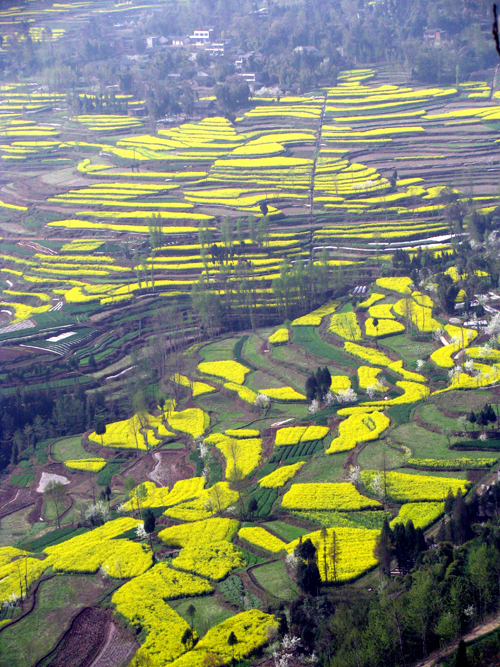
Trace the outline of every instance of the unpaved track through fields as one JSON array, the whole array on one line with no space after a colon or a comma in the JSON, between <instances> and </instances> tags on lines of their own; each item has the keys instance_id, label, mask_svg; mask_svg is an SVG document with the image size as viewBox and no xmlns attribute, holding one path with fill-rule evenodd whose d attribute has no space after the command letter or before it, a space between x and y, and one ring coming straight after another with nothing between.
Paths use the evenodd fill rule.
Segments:
<instances>
[{"instance_id":1,"label":"unpaved track through fields","mask_svg":"<svg viewBox=\"0 0 500 667\"><path fill-rule=\"evenodd\" d=\"M484 622L462 638L467 643L482 636L487 634L500 626L500 613ZM427 658L416 665L416 667L433 667L439 658L447 656L457 649L459 641L455 641L454 643L442 649L440 649L434 652Z\"/></svg>"},{"instance_id":2,"label":"unpaved track through fields","mask_svg":"<svg viewBox=\"0 0 500 667\"><path fill-rule=\"evenodd\" d=\"M99 653L89 667L117 667L127 662L133 655L138 647L133 638L111 621L108 627L107 637L103 646Z\"/></svg>"}]
</instances>

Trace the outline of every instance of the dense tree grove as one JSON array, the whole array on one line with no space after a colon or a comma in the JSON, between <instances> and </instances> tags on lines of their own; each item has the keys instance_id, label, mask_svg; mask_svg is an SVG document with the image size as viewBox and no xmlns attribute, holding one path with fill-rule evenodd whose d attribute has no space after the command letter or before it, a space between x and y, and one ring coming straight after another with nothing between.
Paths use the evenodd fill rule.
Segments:
<instances>
[{"instance_id":1,"label":"dense tree grove","mask_svg":"<svg viewBox=\"0 0 500 667\"><path fill-rule=\"evenodd\" d=\"M11 462L16 463L32 448L36 448L38 443L49 438L80 433L95 426L96 418L109 419L103 394L97 392L90 396L85 393L81 385L77 385L64 391L49 388L32 390L19 390L8 396L0 396L0 471L4 470Z\"/></svg>"},{"instance_id":2,"label":"dense tree grove","mask_svg":"<svg viewBox=\"0 0 500 667\"><path fill-rule=\"evenodd\" d=\"M480 496L474 496L470 504L466 504L460 494L447 503L448 513L444 522L444 533L437 536L438 544L426 543L421 530L415 530L412 523L396 525L393 530L386 523L376 550L382 564L388 571L391 563L398 565L399 575L381 580L374 589L350 587L335 589L329 594L317 596L315 592L316 583L314 578L315 548L306 541L300 545L298 582L303 593L290 607L290 629L301 641L301 651L305 655L315 652L321 665L332 667L400 667L424 658L437 648L463 634L499 608L500 580L500 530L497 524L498 511L496 507L498 492L496 485ZM473 521L493 515L493 520L484 525L474 525Z\"/></svg>"}]
</instances>

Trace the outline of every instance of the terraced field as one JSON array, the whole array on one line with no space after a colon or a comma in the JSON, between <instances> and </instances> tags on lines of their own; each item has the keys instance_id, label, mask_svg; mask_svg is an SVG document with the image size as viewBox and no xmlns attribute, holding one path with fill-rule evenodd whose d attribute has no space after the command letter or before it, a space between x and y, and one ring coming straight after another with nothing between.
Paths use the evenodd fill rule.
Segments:
<instances>
[{"instance_id":1,"label":"terraced field","mask_svg":"<svg viewBox=\"0 0 500 667\"><path fill-rule=\"evenodd\" d=\"M487 404L498 405L494 364L459 366L459 373L438 372L445 355L461 354L453 340L463 338L458 326L446 325L441 337L456 336L451 342L434 341L435 351L422 360L398 358L394 349L405 349L404 333L392 338L392 349L380 339L377 349L359 326L363 310L344 309L339 302L320 313L290 323L288 341L269 348L264 346L272 330L219 339L189 349L177 400L169 398L156 414L138 414L128 420L107 424L103 438L93 433L56 442L51 448L50 470L56 470L57 460L64 460L71 498L82 495L95 461L136 474L157 467L150 451L176 441L175 456L195 463L196 472L184 466L178 478L162 488L149 480L130 491L129 499L105 525L90 532L72 532L70 516L62 519L63 529L37 538L11 535L24 552L5 548L3 595L20 594L16 555L27 561L42 553L30 585L50 566L61 573L77 572L93 579L104 574L121 585L111 598L116 610L131 623L148 628L138 655L149 656L158 663L184 664L191 654L181 641L194 605L195 629L204 638L197 646L206 653L211 645L226 660L220 634L247 622L254 630L242 650L249 653L260 646L273 617L256 610L291 599L298 593L290 561L280 557L293 549L300 535L309 536L318 547L335 532L341 550L334 574L328 565L321 570L324 585L356 580L375 567L374 544L387 512L392 522L412 520L416 528L428 529L444 514L444 497L459 490L464 493L497 468L499 446L493 426L475 430L463 418L466 406L478 411ZM311 368L310 358L329 367L331 390L311 405L302 393ZM388 304L394 318L401 318L394 296L400 290L410 290L411 281L382 279L373 288L378 306ZM141 513L150 506L158 518L153 544L158 563L151 568L151 548L140 532ZM331 327L337 312L349 312L360 332L355 343ZM117 498L123 498L123 476L106 478ZM115 453L129 449L140 457L132 465ZM313 357L303 341L319 341ZM283 384L290 365L295 387ZM314 339L296 335L304 329L316 334ZM422 295L413 291L408 297L418 305ZM322 346L336 354L321 358ZM471 386L486 386L482 392L470 392ZM475 343L468 329L463 340ZM376 300L367 292L367 303ZM152 611L152 581L155 585ZM434 375L425 373L433 365Z\"/></svg>"},{"instance_id":2,"label":"terraced field","mask_svg":"<svg viewBox=\"0 0 500 667\"><path fill-rule=\"evenodd\" d=\"M386 516L427 531L441 519L448 490L465 494L497 473L500 442L495 425L465 419L490 405L498 412L500 358L478 323L442 314L430 270L418 273L391 260L398 249L439 259L452 285L464 282L454 253L467 238L467 217L455 224L451 206L486 216L497 209L498 92L486 82L462 82L456 87L423 88L391 80L389 71L362 69L340 72L336 82L305 95L253 98L234 121L218 116L194 119L150 132L145 121L127 114L144 101L122 94L111 113L68 115L63 94L45 94L36 82L0 87L2 183L0 194L1 393L16 393L21 383L32 388L78 386L91 392L102 385L116 417L77 436L43 442L15 463L2 489L0 535L0 653L9 654L16 633L17 664L32 664L49 653L60 637L46 632L39 647L32 644L44 608L70 622L50 596L54 580L42 581L31 609L35 587L47 571L92 582L92 606L111 608L139 639L137 662L176 667L207 664L215 656L224 665L234 658L226 638L235 632L240 660L261 650L277 622L271 611L297 595L292 553L300 538L307 535L322 552L335 536L341 553L334 566L320 565L323 586L357 581L375 569L374 546ZM61 511L37 490L42 479L64 479L66 494ZM154 367L146 399L124 409L131 379L143 377ZM311 372L328 367L328 387L311 393ZM84 7L84 17L95 11L136 11L103 1ZM60 661L80 643L70 629L61 645ZM150 508L157 522L153 532L145 534L144 510ZM493 288L484 296L484 307L495 308L500 298ZM72 5L59 5L57 20L71 22ZM99 520L85 511L102 493ZM98 645L105 639L103 615L93 610L88 617L102 619ZM306 275L319 289L304 290ZM53 39L70 38L60 26ZM68 589L69 608L79 610ZM0 18L16 18L15 7ZM10 490L20 489L21 505ZM478 267L477 279L490 277Z\"/></svg>"}]
</instances>

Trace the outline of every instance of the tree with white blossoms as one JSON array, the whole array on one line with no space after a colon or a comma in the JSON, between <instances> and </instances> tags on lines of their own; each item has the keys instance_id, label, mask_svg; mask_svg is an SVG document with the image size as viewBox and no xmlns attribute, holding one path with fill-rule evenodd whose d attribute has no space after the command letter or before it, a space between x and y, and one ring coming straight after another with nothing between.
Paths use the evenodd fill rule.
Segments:
<instances>
[{"instance_id":1,"label":"tree with white blossoms","mask_svg":"<svg viewBox=\"0 0 500 667\"><path fill-rule=\"evenodd\" d=\"M108 521L110 517L110 512L108 504L105 501L102 500L90 505L87 509L85 513L85 518L90 521L94 525L98 525L104 523Z\"/></svg>"},{"instance_id":2,"label":"tree with white blossoms","mask_svg":"<svg viewBox=\"0 0 500 667\"><path fill-rule=\"evenodd\" d=\"M484 358L487 358L491 356L493 352L493 349L490 343L485 343L483 346L479 347L479 355Z\"/></svg>"},{"instance_id":3,"label":"tree with white blossoms","mask_svg":"<svg viewBox=\"0 0 500 667\"><path fill-rule=\"evenodd\" d=\"M298 652L302 645L300 638L286 634L283 638L278 647L273 653L274 663L275 667L291 667L295 661L295 658L298 657Z\"/></svg>"},{"instance_id":4,"label":"tree with white blossoms","mask_svg":"<svg viewBox=\"0 0 500 667\"><path fill-rule=\"evenodd\" d=\"M337 401L341 403L353 403L358 400L358 396L354 390L350 386L349 388L341 390L336 394Z\"/></svg>"},{"instance_id":5,"label":"tree with white blossoms","mask_svg":"<svg viewBox=\"0 0 500 667\"><path fill-rule=\"evenodd\" d=\"M200 457L203 459L205 459L209 451L208 447L203 437L199 437L195 440L195 444L199 451Z\"/></svg>"},{"instance_id":6,"label":"tree with white blossoms","mask_svg":"<svg viewBox=\"0 0 500 667\"><path fill-rule=\"evenodd\" d=\"M370 484L371 487L374 493L377 497L382 498L384 495L384 491L382 481L382 475L378 472L373 478Z\"/></svg>"},{"instance_id":7,"label":"tree with white blossoms","mask_svg":"<svg viewBox=\"0 0 500 667\"><path fill-rule=\"evenodd\" d=\"M12 610L15 606L19 605L22 600L21 601L21 596L20 596L14 592L12 592L8 597L8 598L3 600L2 603L2 608L9 610Z\"/></svg>"},{"instance_id":8,"label":"tree with white blossoms","mask_svg":"<svg viewBox=\"0 0 500 667\"><path fill-rule=\"evenodd\" d=\"M287 554L285 561L286 565L292 572L292 574L295 574L298 564L299 560L297 556L296 556L294 552L290 552L292 553Z\"/></svg>"},{"instance_id":9,"label":"tree with white blossoms","mask_svg":"<svg viewBox=\"0 0 500 667\"><path fill-rule=\"evenodd\" d=\"M459 366L455 366L449 370L448 373L448 377L452 380L456 377L458 377L463 371L461 367Z\"/></svg>"},{"instance_id":10,"label":"tree with white blossoms","mask_svg":"<svg viewBox=\"0 0 500 667\"><path fill-rule=\"evenodd\" d=\"M424 369L425 365L425 361L422 359L418 359L416 363L416 365L417 371L421 371Z\"/></svg>"},{"instance_id":11,"label":"tree with white blossoms","mask_svg":"<svg viewBox=\"0 0 500 667\"><path fill-rule=\"evenodd\" d=\"M468 359L464 364L464 368L467 372L472 373L474 373L475 369L475 365L474 360L470 359Z\"/></svg>"},{"instance_id":12,"label":"tree with white blossoms","mask_svg":"<svg viewBox=\"0 0 500 667\"><path fill-rule=\"evenodd\" d=\"M459 429L459 430L464 431L468 430L467 429L468 420L466 415L461 415L457 418L457 422Z\"/></svg>"},{"instance_id":13,"label":"tree with white blossoms","mask_svg":"<svg viewBox=\"0 0 500 667\"><path fill-rule=\"evenodd\" d=\"M304 656L301 639L286 633L279 644L278 648L273 651L274 667L298 667L304 665L317 665L318 659L314 652L308 656Z\"/></svg>"},{"instance_id":14,"label":"tree with white blossoms","mask_svg":"<svg viewBox=\"0 0 500 667\"><path fill-rule=\"evenodd\" d=\"M350 468L348 475L348 479L353 485L357 487L357 486L361 485L362 480L361 475L361 470L360 466L355 466L351 465Z\"/></svg>"},{"instance_id":15,"label":"tree with white blossoms","mask_svg":"<svg viewBox=\"0 0 500 667\"><path fill-rule=\"evenodd\" d=\"M375 384L374 384L367 386L366 392L369 398L372 400L375 398L375 393L376 395L377 388Z\"/></svg>"},{"instance_id":16,"label":"tree with white blossoms","mask_svg":"<svg viewBox=\"0 0 500 667\"><path fill-rule=\"evenodd\" d=\"M494 347L496 347L498 341L497 340L498 336L500 333L500 312L494 315L491 319L485 330L486 335L490 336L490 340Z\"/></svg>"},{"instance_id":17,"label":"tree with white blossoms","mask_svg":"<svg viewBox=\"0 0 500 667\"><path fill-rule=\"evenodd\" d=\"M471 238L470 240L469 238L469 243L472 250L477 250L481 249L484 245L483 243L478 241L475 239Z\"/></svg>"},{"instance_id":18,"label":"tree with white blossoms","mask_svg":"<svg viewBox=\"0 0 500 667\"><path fill-rule=\"evenodd\" d=\"M444 335L445 331L443 328L440 328L432 333L432 337L435 341L440 342L442 336Z\"/></svg>"},{"instance_id":19,"label":"tree with white blossoms","mask_svg":"<svg viewBox=\"0 0 500 667\"><path fill-rule=\"evenodd\" d=\"M308 408L308 412L311 414L315 414L318 412L319 408L319 403L315 398L311 403L311 404Z\"/></svg>"},{"instance_id":20,"label":"tree with white blossoms","mask_svg":"<svg viewBox=\"0 0 500 667\"><path fill-rule=\"evenodd\" d=\"M116 509L117 513L121 515L129 514L128 513L129 511L127 507L127 502L122 502Z\"/></svg>"},{"instance_id":21,"label":"tree with white blossoms","mask_svg":"<svg viewBox=\"0 0 500 667\"><path fill-rule=\"evenodd\" d=\"M334 404L336 399L335 400L335 396L330 390L325 396L325 398L324 399L327 406L330 406Z\"/></svg>"},{"instance_id":22,"label":"tree with white blossoms","mask_svg":"<svg viewBox=\"0 0 500 667\"><path fill-rule=\"evenodd\" d=\"M258 407L262 408L263 410L267 409L270 405L270 399L268 395L261 393L260 393L256 396L255 401L255 405Z\"/></svg>"},{"instance_id":23,"label":"tree with white blossoms","mask_svg":"<svg viewBox=\"0 0 500 667\"><path fill-rule=\"evenodd\" d=\"M148 535L145 529L143 521L136 526L136 527L135 531L138 539L141 540L145 539L149 536Z\"/></svg>"}]
</instances>

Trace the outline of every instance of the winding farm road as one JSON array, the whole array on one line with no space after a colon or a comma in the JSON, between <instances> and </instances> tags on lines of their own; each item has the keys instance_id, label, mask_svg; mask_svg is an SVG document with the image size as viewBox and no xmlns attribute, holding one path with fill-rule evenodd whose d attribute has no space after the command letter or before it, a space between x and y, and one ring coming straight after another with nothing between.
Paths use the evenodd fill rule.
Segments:
<instances>
[{"instance_id":1,"label":"winding farm road","mask_svg":"<svg viewBox=\"0 0 500 667\"><path fill-rule=\"evenodd\" d=\"M482 624L478 625L468 634L462 637L466 644L500 627L500 613L495 616L490 618ZM459 641L457 639L454 643L443 648L435 651L424 660L417 664L416 667L433 667L438 659L447 656L457 649Z\"/></svg>"}]
</instances>

